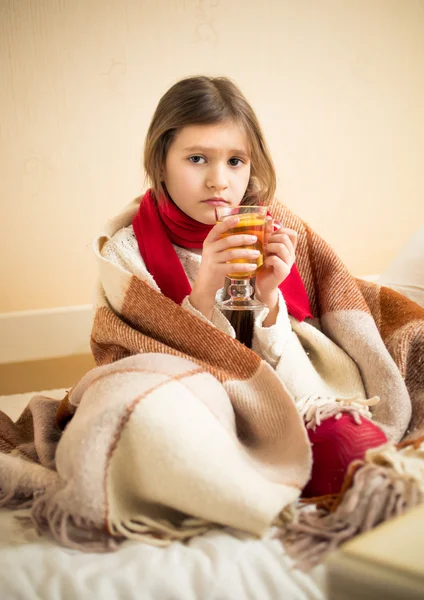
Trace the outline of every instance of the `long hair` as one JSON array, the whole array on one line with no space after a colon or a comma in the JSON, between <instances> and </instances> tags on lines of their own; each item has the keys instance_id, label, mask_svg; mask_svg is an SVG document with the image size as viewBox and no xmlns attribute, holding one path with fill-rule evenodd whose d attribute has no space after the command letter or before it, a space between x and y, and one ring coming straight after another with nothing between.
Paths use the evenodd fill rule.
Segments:
<instances>
[{"instance_id":1,"label":"long hair","mask_svg":"<svg viewBox=\"0 0 424 600\"><path fill-rule=\"evenodd\" d=\"M144 151L144 170L154 196L157 200L167 196L162 177L168 150L175 136L184 126L214 124L232 121L241 126L246 135L250 151L251 170L248 184L241 205L267 205L273 200L276 187L276 178L275 169L261 127L252 108L236 85L226 77L195 76L182 79L175 84L161 97L153 116L146 137ZM226 314L234 326L238 340L251 348L253 323L251 311L232 311Z\"/></svg>"}]
</instances>

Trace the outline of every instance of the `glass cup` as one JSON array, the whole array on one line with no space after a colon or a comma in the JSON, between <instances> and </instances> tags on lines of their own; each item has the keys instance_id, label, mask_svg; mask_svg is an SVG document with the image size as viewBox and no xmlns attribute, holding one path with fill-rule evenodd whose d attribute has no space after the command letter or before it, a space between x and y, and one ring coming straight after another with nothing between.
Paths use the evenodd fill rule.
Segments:
<instances>
[{"instance_id":1,"label":"glass cup","mask_svg":"<svg viewBox=\"0 0 424 600\"><path fill-rule=\"evenodd\" d=\"M243 258L233 259L228 263L246 263L251 264L256 262L257 266L257 270L244 272L230 273L226 276L232 280L227 290L231 298L217 303L218 307L223 310L260 310L264 308L264 304L252 298L254 290L249 280L255 277L258 269L263 265L263 253L267 208L262 206L240 206L233 208L224 206L215 208L217 222L222 222L231 217L238 216L240 221L233 227L222 234L222 238L232 235L238 235L242 234L255 235L258 241L250 245L243 246L243 248L254 250L258 250L261 254L255 259L249 259Z\"/></svg>"}]
</instances>

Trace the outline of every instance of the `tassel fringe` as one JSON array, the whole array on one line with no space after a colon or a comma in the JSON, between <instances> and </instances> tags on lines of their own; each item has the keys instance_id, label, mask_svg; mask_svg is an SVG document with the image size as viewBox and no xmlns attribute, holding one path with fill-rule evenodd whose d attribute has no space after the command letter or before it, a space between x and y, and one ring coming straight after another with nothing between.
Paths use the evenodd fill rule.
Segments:
<instances>
[{"instance_id":1,"label":"tassel fringe","mask_svg":"<svg viewBox=\"0 0 424 600\"><path fill-rule=\"evenodd\" d=\"M90 520L71 513L71 512L62 508L60 501L60 489L50 490L49 493L40 495L34 501L30 518L34 525L38 534L50 533L56 541L69 548L82 551L99 553L113 551L120 547L116 540L112 537L103 529L99 528L97 524Z\"/></svg>"},{"instance_id":2,"label":"tassel fringe","mask_svg":"<svg viewBox=\"0 0 424 600\"><path fill-rule=\"evenodd\" d=\"M377 395L369 399L364 399L359 396L350 397L350 398L323 397L316 395L310 396L305 396L296 402L300 414L304 419L307 429L315 429L320 425L323 420L333 417L337 419L341 417L343 413L350 413L357 424L361 424L361 416L371 420L372 418L370 407L375 405L381 400Z\"/></svg>"},{"instance_id":3,"label":"tassel fringe","mask_svg":"<svg viewBox=\"0 0 424 600\"><path fill-rule=\"evenodd\" d=\"M176 526L169 521L162 519L154 520L145 516L141 516L136 519L129 519L116 523L111 524L110 529L113 536L119 535L124 538L141 541L157 546L164 547L168 546L175 541L186 541L191 538L196 536L205 534L208 530L220 528L219 525L199 519L192 518L188 518L182 521L180 525Z\"/></svg>"},{"instance_id":4,"label":"tassel fringe","mask_svg":"<svg viewBox=\"0 0 424 600\"><path fill-rule=\"evenodd\" d=\"M175 541L186 541L195 536L202 535L212 529L220 528L219 525L196 518L186 518L180 524L176 525L164 519L153 519L143 516L113 523L99 525L91 520L77 515L64 507L72 506L76 503L68 498L66 488L57 487L46 493L40 492L34 499L30 517L19 517L32 521L38 534L49 533L63 546L81 551L101 553L117 550L121 543L126 540L133 540L145 542L155 546L164 547L168 546Z\"/></svg>"}]
</instances>

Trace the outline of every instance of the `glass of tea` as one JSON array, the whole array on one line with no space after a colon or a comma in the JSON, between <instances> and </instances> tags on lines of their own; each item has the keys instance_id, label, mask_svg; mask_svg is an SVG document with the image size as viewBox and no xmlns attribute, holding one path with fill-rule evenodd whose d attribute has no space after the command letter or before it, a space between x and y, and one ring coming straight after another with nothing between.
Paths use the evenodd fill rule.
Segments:
<instances>
[{"instance_id":1,"label":"glass of tea","mask_svg":"<svg viewBox=\"0 0 424 600\"><path fill-rule=\"evenodd\" d=\"M222 222L231 217L238 216L240 221L232 228L226 231L221 237L244 234L253 235L257 236L257 240L254 244L238 247L254 250L258 250L261 254L255 259L248 259L244 258L232 259L228 264L241 263L257 263L257 270L250 271L230 273L226 276L231 280L228 290L230 298L217 303L218 307L223 310L259 310L263 308L264 304L252 298L254 290L251 284L250 280L256 276L257 271L264 263L263 253L267 208L262 206L239 206L234 208L223 206L215 208L217 222Z\"/></svg>"}]
</instances>

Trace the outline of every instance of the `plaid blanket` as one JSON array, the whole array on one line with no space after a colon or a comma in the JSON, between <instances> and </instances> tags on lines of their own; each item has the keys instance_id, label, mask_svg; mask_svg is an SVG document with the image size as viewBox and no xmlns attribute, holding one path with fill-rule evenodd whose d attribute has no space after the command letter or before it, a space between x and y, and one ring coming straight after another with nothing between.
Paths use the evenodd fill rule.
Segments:
<instances>
[{"instance_id":1,"label":"plaid blanket","mask_svg":"<svg viewBox=\"0 0 424 600\"><path fill-rule=\"evenodd\" d=\"M382 400L373 408L373 419L383 429L390 440L397 442L405 436L416 437L424 432L424 371L422 365L424 350L424 309L393 290L354 278L328 244L305 223L282 204L276 201L270 207L270 211L276 219L298 232L297 265L308 293L314 317L312 323L347 353L358 366L368 399L377 396ZM138 352L158 352L178 355L195 361L215 376L223 385L228 380L242 380L254 373L260 361L256 355L206 322L200 320L155 290L150 281L140 279L102 257L101 250L104 243L120 228L130 224L141 199L136 199L123 213L109 223L107 230L94 243L101 283L98 290L96 312L91 340L93 354L99 366Z\"/></svg>"},{"instance_id":2,"label":"plaid blanket","mask_svg":"<svg viewBox=\"0 0 424 600\"><path fill-rule=\"evenodd\" d=\"M311 452L303 422L288 390L272 368L251 350L165 297L148 282L101 257L101 246L120 228L129 224L138 207L139 198L111 223L94 244L100 276L91 345L98 367L86 374L61 403L35 396L16 424L0 414L0 503L8 507L32 505L32 517L40 531L48 530L64 545L93 550L109 549L119 540L130 538L162 544L196 535L212 527L228 525L262 536L271 525L280 524L310 476ZM312 322L351 357L358 366L368 398L377 395L382 399L373 409L373 417L393 442L419 437L424 431L424 310L396 292L353 278L331 248L310 227L277 201L269 209L275 218L298 232L297 265L308 292L314 317Z\"/></svg>"}]
</instances>

